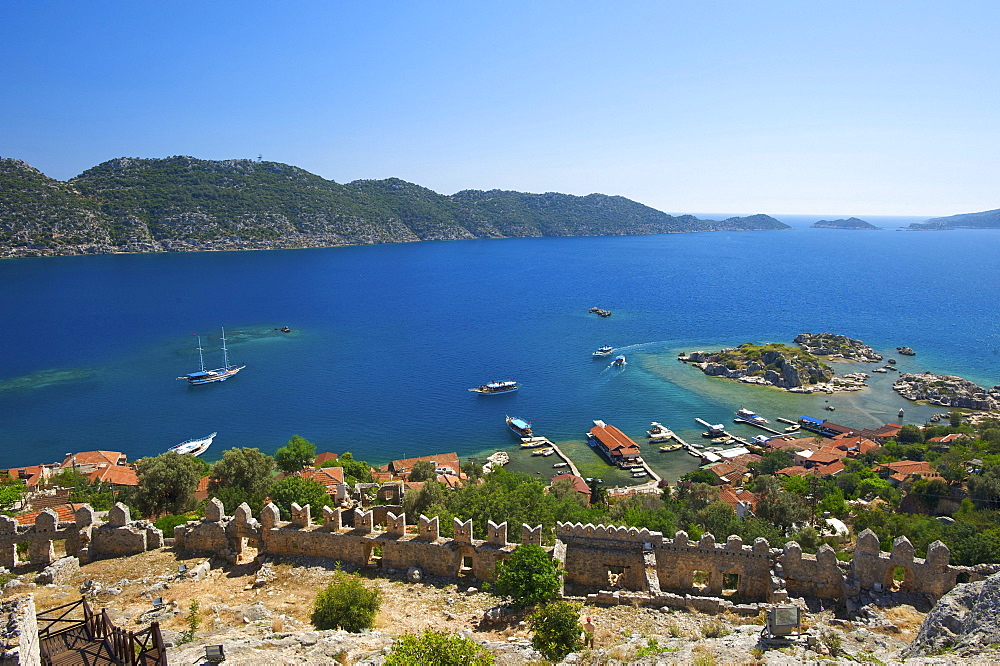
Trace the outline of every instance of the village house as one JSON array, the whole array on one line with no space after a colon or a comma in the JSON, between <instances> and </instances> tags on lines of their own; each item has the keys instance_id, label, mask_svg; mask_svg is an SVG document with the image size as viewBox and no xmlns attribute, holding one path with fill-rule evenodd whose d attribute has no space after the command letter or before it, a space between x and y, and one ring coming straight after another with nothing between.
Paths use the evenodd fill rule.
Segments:
<instances>
[{"instance_id":1,"label":"village house","mask_svg":"<svg viewBox=\"0 0 1000 666\"><path fill-rule=\"evenodd\" d=\"M589 504L592 492L590 487L584 479L578 476L568 473L564 473L556 476L551 479L550 486L561 481L569 481L576 492L584 496Z\"/></svg>"},{"instance_id":2,"label":"village house","mask_svg":"<svg viewBox=\"0 0 1000 666\"><path fill-rule=\"evenodd\" d=\"M63 469L71 468L78 473L88 475L97 469L104 467L123 465L127 464L127 456L119 452L95 450L68 454L61 465Z\"/></svg>"},{"instance_id":3,"label":"village house","mask_svg":"<svg viewBox=\"0 0 1000 666\"><path fill-rule=\"evenodd\" d=\"M886 463L875 467L874 471L882 477L887 479L894 485L899 485L908 478L912 476L917 476L921 478L942 478L941 474L931 468L930 464L926 461L917 461L906 460L902 461Z\"/></svg>"}]
</instances>

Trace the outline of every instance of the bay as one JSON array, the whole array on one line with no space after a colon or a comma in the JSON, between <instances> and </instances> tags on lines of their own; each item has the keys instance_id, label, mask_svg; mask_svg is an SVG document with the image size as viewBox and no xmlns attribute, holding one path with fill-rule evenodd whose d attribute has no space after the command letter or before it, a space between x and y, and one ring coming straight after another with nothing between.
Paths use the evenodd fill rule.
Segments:
<instances>
[{"instance_id":1,"label":"bay","mask_svg":"<svg viewBox=\"0 0 1000 666\"><path fill-rule=\"evenodd\" d=\"M69 451L120 450L132 460L157 453L182 440L219 431L207 460L234 446L254 446L271 453L295 433L312 440L320 450L349 451L371 462L454 450L464 457L517 446L503 419L507 413L531 420L537 432L565 445L587 474L604 475L606 469L582 442L593 419L603 419L641 440L650 421L660 421L689 438L702 430L693 418L728 423L741 404L772 418L810 414L861 427L892 421L903 406L907 422L921 422L936 410L911 404L891 392L892 375L872 375L872 388L860 394L805 396L709 378L676 361L677 352L770 341L790 342L800 332L832 331L858 338L890 356L897 345L911 345L919 354L898 359L900 370L954 373L991 387L1000 373L998 231L868 232L805 229L817 217L786 219L796 229L777 232L725 232L628 237L479 240L283 251L95 256L5 260L0 263L0 350L0 467L58 461ZM196 333L201 335L209 368L222 364L218 336L225 325L232 360L248 368L224 384L190 387L174 378L197 368ZM645 455L669 479L694 467L696 461L682 452L661 454ZM525 384L516 394L482 397L465 389L510 376ZM629 358L621 372L589 356L601 344L612 344ZM547 466L516 450L512 467L542 473ZM593 305L614 311L606 320L586 312ZM889 228L911 221L867 219ZM733 432L758 434L747 426L735 426Z\"/></svg>"}]
</instances>

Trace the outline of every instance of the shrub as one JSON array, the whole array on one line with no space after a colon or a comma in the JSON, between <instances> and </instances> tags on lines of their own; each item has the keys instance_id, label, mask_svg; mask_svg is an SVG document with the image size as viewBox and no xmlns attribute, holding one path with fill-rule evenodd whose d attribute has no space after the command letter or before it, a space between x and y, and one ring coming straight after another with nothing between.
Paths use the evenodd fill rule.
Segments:
<instances>
[{"instance_id":1,"label":"shrub","mask_svg":"<svg viewBox=\"0 0 1000 666\"><path fill-rule=\"evenodd\" d=\"M716 638L724 636L730 633L724 626L721 621L713 620L701 626L701 632L704 638Z\"/></svg>"},{"instance_id":2,"label":"shrub","mask_svg":"<svg viewBox=\"0 0 1000 666\"><path fill-rule=\"evenodd\" d=\"M561 661L568 653L582 650L584 646L582 635L583 629L579 621L580 604L563 601L553 601L535 609L528 618L529 627L533 633L531 645L550 661Z\"/></svg>"},{"instance_id":3,"label":"shrub","mask_svg":"<svg viewBox=\"0 0 1000 666\"><path fill-rule=\"evenodd\" d=\"M192 642L199 627L202 621L199 611L200 607L199 602L195 599L190 602L189 613L186 623L188 628L181 633L180 643L185 643Z\"/></svg>"},{"instance_id":4,"label":"shrub","mask_svg":"<svg viewBox=\"0 0 1000 666\"><path fill-rule=\"evenodd\" d=\"M497 596L512 598L513 605L520 607L531 606L554 598L559 594L561 573L557 568L557 563L539 546L531 544L521 544L513 552L510 558L497 566L497 579L493 593Z\"/></svg>"},{"instance_id":5,"label":"shrub","mask_svg":"<svg viewBox=\"0 0 1000 666\"><path fill-rule=\"evenodd\" d=\"M492 666L495 662L494 657L472 639L437 631L432 629L426 629L422 635L407 634L400 637L394 645L384 661L386 666L409 666L413 664L433 664L437 666Z\"/></svg>"},{"instance_id":6,"label":"shrub","mask_svg":"<svg viewBox=\"0 0 1000 666\"><path fill-rule=\"evenodd\" d=\"M381 594L377 587L369 588L356 576L337 571L329 585L317 594L310 620L315 627L321 630L341 628L347 631L356 633L366 629L372 628L381 603Z\"/></svg>"},{"instance_id":7,"label":"shrub","mask_svg":"<svg viewBox=\"0 0 1000 666\"><path fill-rule=\"evenodd\" d=\"M190 521L195 519L185 515L166 515L161 517L154 522L154 526L161 530L165 538L170 538L174 536L174 528L179 525L182 525Z\"/></svg>"}]
</instances>

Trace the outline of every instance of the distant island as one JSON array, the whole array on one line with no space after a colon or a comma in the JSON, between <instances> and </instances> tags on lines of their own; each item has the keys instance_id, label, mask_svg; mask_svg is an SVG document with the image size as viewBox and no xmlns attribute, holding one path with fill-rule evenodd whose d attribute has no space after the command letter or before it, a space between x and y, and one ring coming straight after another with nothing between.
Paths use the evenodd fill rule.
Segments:
<instances>
[{"instance_id":1,"label":"distant island","mask_svg":"<svg viewBox=\"0 0 1000 666\"><path fill-rule=\"evenodd\" d=\"M0 257L181 251L294 248L482 238L636 235L714 231L775 230L792 228L765 214L706 221L690 215L673 216L623 197L598 194L579 196L555 193L535 194L496 190L467 190L448 196L399 179L360 180L341 185L294 166L270 161L238 160L213 161L181 156L158 159L119 158L98 165L65 182L51 179L21 160L0 158Z\"/></svg>"},{"instance_id":2,"label":"distant island","mask_svg":"<svg viewBox=\"0 0 1000 666\"><path fill-rule=\"evenodd\" d=\"M854 217L846 219L830 220L820 220L811 225L811 228L841 229L854 230L879 230L882 228L873 225L868 222Z\"/></svg>"},{"instance_id":3,"label":"distant island","mask_svg":"<svg viewBox=\"0 0 1000 666\"><path fill-rule=\"evenodd\" d=\"M932 218L920 223L913 223L909 225L908 230L940 230L963 229L991 229L1000 228L1000 209L975 213L960 214L944 217Z\"/></svg>"}]
</instances>

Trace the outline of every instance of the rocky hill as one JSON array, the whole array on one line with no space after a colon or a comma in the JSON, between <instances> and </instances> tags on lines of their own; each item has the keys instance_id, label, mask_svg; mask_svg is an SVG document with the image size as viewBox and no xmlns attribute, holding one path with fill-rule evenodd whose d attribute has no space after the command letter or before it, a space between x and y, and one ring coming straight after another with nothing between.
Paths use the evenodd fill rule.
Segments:
<instances>
[{"instance_id":1,"label":"rocky hill","mask_svg":"<svg viewBox=\"0 0 1000 666\"><path fill-rule=\"evenodd\" d=\"M934 405L980 410L1000 410L1000 385L987 389L961 377L935 374L928 372L917 374L903 373L893 385L893 389L906 399L914 401L925 400Z\"/></svg>"},{"instance_id":2,"label":"rocky hill","mask_svg":"<svg viewBox=\"0 0 1000 666\"><path fill-rule=\"evenodd\" d=\"M715 352L696 351L679 359L696 365L708 376L718 376L788 389L796 389L806 386L829 382L835 374L815 356L804 350L777 343L761 345L747 343L734 348L725 349Z\"/></svg>"},{"instance_id":3,"label":"rocky hill","mask_svg":"<svg viewBox=\"0 0 1000 666\"><path fill-rule=\"evenodd\" d=\"M629 235L723 230L762 230L791 228L764 214L721 221L701 220L690 215L672 216L623 197L594 194L581 197L555 193L533 194L505 191L465 191L449 196L398 179L354 181L343 185L287 164L246 160L211 161L186 156L161 159L120 158L97 165L65 183L47 177L20 160L0 159L0 256L33 256L63 254L317 247L379 243L507 237Z\"/></svg>"},{"instance_id":4,"label":"rocky hill","mask_svg":"<svg viewBox=\"0 0 1000 666\"><path fill-rule=\"evenodd\" d=\"M944 217L932 218L920 223L913 223L908 228L912 230L943 230L969 228L973 229L1000 228L1000 209L974 213L960 214Z\"/></svg>"},{"instance_id":5,"label":"rocky hill","mask_svg":"<svg viewBox=\"0 0 1000 666\"><path fill-rule=\"evenodd\" d=\"M846 219L828 220L820 220L811 225L811 228L843 229L852 230L880 230L881 228L871 224L868 222L854 217Z\"/></svg>"}]
</instances>

